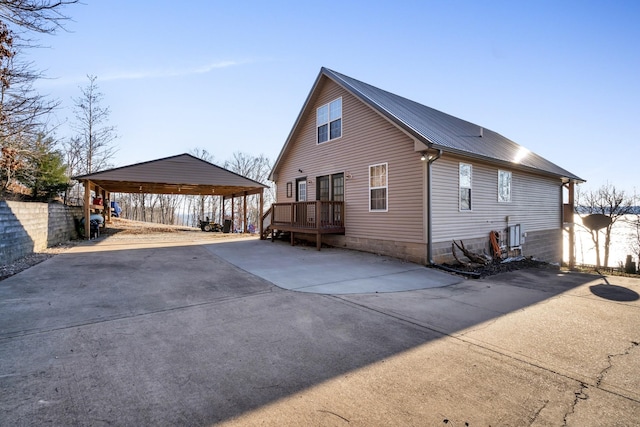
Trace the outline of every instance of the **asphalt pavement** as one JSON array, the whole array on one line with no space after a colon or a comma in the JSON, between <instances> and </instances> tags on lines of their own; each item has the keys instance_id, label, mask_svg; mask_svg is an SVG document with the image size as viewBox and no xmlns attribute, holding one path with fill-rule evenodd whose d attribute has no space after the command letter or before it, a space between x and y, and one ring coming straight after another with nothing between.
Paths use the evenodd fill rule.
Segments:
<instances>
[{"instance_id":1,"label":"asphalt pavement","mask_svg":"<svg viewBox=\"0 0 640 427\"><path fill-rule=\"evenodd\" d=\"M476 280L467 280L424 267L372 255L340 250L313 250L278 242L251 240L211 242L155 240L151 242L104 239L83 243L0 283L0 426L38 425L342 425L571 425L637 425L640 418L640 279L597 276L540 269L518 271Z\"/></svg>"}]
</instances>

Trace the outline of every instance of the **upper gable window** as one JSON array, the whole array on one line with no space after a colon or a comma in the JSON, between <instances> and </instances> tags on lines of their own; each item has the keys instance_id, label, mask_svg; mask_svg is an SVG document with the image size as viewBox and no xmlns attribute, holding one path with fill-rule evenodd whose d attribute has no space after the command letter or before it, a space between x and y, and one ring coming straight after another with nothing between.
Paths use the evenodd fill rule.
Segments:
<instances>
[{"instance_id":1,"label":"upper gable window","mask_svg":"<svg viewBox=\"0 0 640 427\"><path fill-rule=\"evenodd\" d=\"M316 122L317 130L317 143L323 143L335 139L340 138L342 134L342 98L339 98L329 103L321 106L317 110Z\"/></svg>"}]
</instances>

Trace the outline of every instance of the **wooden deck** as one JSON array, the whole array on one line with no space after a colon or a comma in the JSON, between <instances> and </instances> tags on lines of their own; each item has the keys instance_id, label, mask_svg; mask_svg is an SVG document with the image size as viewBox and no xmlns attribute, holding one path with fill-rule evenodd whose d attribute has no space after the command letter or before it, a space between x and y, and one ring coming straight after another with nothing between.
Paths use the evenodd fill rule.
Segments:
<instances>
[{"instance_id":1,"label":"wooden deck","mask_svg":"<svg viewBox=\"0 0 640 427\"><path fill-rule=\"evenodd\" d=\"M291 244L294 245L294 233L316 234L316 247L319 251L321 247L321 238L322 234L345 234L344 219L344 202L332 201L310 201L308 202L276 203L272 205L271 212L271 221L270 225L272 242L273 241L276 230L290 232Z\"/></svg>"}]
</instances>

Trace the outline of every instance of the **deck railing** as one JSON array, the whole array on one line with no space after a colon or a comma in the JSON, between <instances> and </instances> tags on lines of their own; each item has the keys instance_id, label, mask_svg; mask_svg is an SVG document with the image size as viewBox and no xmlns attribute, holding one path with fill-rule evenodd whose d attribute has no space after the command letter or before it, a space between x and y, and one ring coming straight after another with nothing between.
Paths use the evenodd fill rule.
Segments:
<instances>
[{"instance_id":1,"label":"deck railing","mask_svg":"<svg viewBox=\"0 0 640 427\"><path fill-rule=\"evenodd\" d=\"M340 201L310 201L306 202L278 203L272 204L272 216L271 220L272 228L277 228L279 226L304 230L309 230L324 231L344 229L344 202Z\"/></svg>"}]
</instances>

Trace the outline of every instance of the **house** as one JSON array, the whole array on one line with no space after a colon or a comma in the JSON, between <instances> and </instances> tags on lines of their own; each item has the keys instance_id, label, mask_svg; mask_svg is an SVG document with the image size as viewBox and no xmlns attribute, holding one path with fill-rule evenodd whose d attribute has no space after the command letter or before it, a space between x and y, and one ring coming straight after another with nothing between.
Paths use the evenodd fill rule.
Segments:
<instances>
[{"instance_id":1,"label":"house","mask_svg":"<svg viewBox=\"0 0 640 427\"><path fill-rule=\"evenodd\" d=\"M297 238L315 239L319 249L321 243L387 255L425 264L452 261L452 242L462 240L468 249L490 253L490 233L497 231L502 254L521 254L552 262L562 262L563 210L563 196L573 203L574 184L584 180L499 134L493 131L417 103L326 68L322 68L273 167L270 178L277 185L276 200L271 213L271 229L291 232Z\"/></svg>"}]
</instances>

